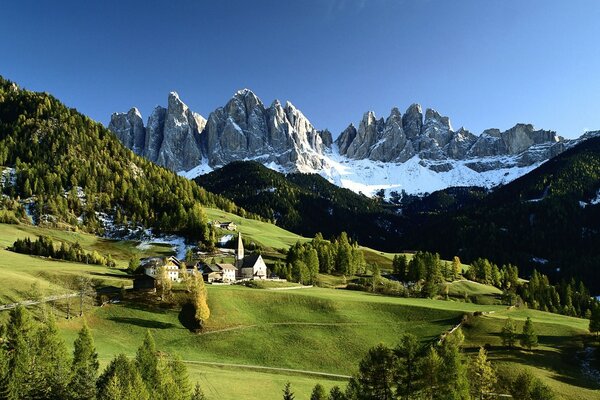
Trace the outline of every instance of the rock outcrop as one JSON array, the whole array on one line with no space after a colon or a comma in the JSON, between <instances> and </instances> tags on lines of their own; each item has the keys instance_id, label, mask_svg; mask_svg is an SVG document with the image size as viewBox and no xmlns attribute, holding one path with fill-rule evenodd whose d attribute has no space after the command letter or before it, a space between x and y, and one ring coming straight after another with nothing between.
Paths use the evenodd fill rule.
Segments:
<instances>
[{"instance_id":1,"label":"rock outcrop","mask_svg":"<svg viewBox=\"0 0 600 400\"><path fill-rule=\"evenodd\" d=\"M274 101L270 107L266 107L252 91L245 89L237 92L225 105L212 112L206 120L200 115L191 111L175 92L169 94L167 108L157 106L148 119L147 126L144 127L140 113L136 108L127 113L113 113L109 127L126 146L156 163L176 171L187 171L202 163L206 163L214 167L221 166L235 160L254 159L266 163L272 163L286 169L304 171L322 168L322 157L324 150L331 148L333 142L331 133L327 130L317 131L304 115L289 101L283 107L279 101Z\"/></svg>"},{"instance_id":2,"label":"rock outcrop","mask_svg":"<svg viewBox=\"0 0 600 400\"><path fill-rule=\"evenodd\" d=\"M114 113L108 126L127 147L155 162L178 172L188 171L202 163L214 168L238 160L256 160L272 167L288 171L319 172L331 167L331 157L338 153L345 160L371 160L375 162L402 164L417 156L418 164L435 172L449 172L459 162L478 173L502 168L521 167L533 165L560 153L566 148L564 140L553 131L537 130L530 124L518 124L503 133L497 129L487 129L478 137L462 127L455 132L449 118L430 108L423 113L420 104L412 104L403 115L398 108L393 108L387 118L377 118L374 112L365 112L357 128L351 123L334 141L329 130L317 130L303 114L290 101L283 105L276 99L268 108L250 89L239 90L224 106L210 113L207 119L191 111L173 91L169 96L167 108L156 107L151 114L145 127L138 109L133 108L127 113Z\"/></svg>"},{"instance_id":3,"label":"rock outcrop","mask_svg":"<svg viewBox=\"0 0 600 400\"><path fill-rule=\"evenodd\" d=\"M441 162L445 160L468 160L475 171L479 172L503 167L503 161L497 160L486 160L482 162L475 159L502 156L513 156L510 161L514 164L505 166L528 166L549 158L559 153L564 148L562 138L552 131L536 130L531 124L518 124L503 133L497 129L488 129L478 137L463 128L454 131L448 117L441 115L433 109L426 109L424 120L421 106L413 103L402 117L396 107L386 120L376 118L375 114L371 112L365 113L357 131L352 125L343 132L335 142L340 154L351 159L369 159L377 161L402 163L416 155L422 160L422 164L437 172L451 168L451 163Z\"/></svg>"}]
</instances>

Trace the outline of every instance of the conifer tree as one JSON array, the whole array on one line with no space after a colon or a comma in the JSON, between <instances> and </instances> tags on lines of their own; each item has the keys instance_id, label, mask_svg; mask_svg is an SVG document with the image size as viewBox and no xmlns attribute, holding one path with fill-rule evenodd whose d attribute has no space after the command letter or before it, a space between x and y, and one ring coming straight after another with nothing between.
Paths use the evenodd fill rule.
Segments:
<instances>
[{"instance_id":1,"label":"conifer tree","mask_svg":"<svg viewBox=\"0 0 600 400\"><path fill-rule=\"evenodd\" d=\"M10 312L6 335L8 355L7 360L7 370L5 390L5 396L7 400L17 400L28 397L32 394L35 384L32 366L32 357L34 352L32 335L33 327L30 316L22 306L18 306Z\"/></svg>"},{"instance_id":2,"label":"conifer tree","mask_svg":"<svg viewBox=\"0 0 600 400\"><path fill-rule=\"evenodd\" d=\"M534 328L533 323L530 317L527 317L526 321L524 325L520 341L521 346L526 347L530 350L534 347L537 347L538 343L538 339Z\"/></svg>"},{"instance_id":3,"label":"conifer tree","mask_svg":"<svg viewBox=\"0 0 600 400\"><path fill-rule=\"evenodd\" d=\"M36 370L34 374L38 383L39 390L36 392L39 398L60 400L66 398L70 375L69 361L67 357L67 348L59 333L54 316L51 312L47 318L45 324L37 331L35 347L37 358L35 366Z\"/></svg>"},{"instance_id":4,"label":"conifer tree","mask_svg":"<svg viewBox=\"0 0 600 400\"><path fill-rule=\"evenodd\" d=\"M457 257L459 256L454 256L454 258L452 260L452 273L454 277L454 280L458 279L462 271L462 266L460 260L461 259Z\"/></svg>"},{"instance_id":5,"label":"conifer tree","mask_svg":"<svg viewBox=\"0 0 600 400\"><path fill-rule=\"evenodd\" d=\"M317 383L313 389L310 398L310 400L328 400L328 396L324 388L321 384Z\"/></svg>"},{"instance_id":6,"label":"conifer tree","mask_svg":"<svg viewBox=\"0 0 600 400\"><path fill-rule=\"evenodd\" d=\"M397 360L397 368L396 372L397 386L397 394L407 400L414 392L414 384L417 374L417 367L418 355L420 348L418 339L414 334L406 333L401 336L399 344L394 350Z\"/></svg>"},{"instance_id":7,"label":"conifer tree","mask_svg":"<svg viewBox=\"0 0 600 400\"><path fill-rule=\"evenodd\" d=\"M287 382L284 388L283 393L283 400L294 400L295 398L294 394L291 390L291 386L290 382Z\"/></svg>"},{"instance_id":8,"label":"conifer tree","mask_svg":"<svg viewBox=\"0 0 600 400\"><path fill-rule=\"evenodd\" d=\"M149 330L147 330L142 345L138 348L135 361L138 370L149 391L152 392L157 380L158 356L156 350L155 342L153 337Z\"/></svg>"},{"instance_id":9,"label":"conifer tree","mask_svg":"<svg viewBox=\"0 0 600 400\"><path fill-rule=\"evenodd\" d=\"M425 399L433 400L440 397L435 394L440 394L437 390L439 383L440 376L440 371L442 367L443 361L434 347L432 345L427 351L422 360L420 360L420 374L423 382Z\"/></svg>"},{"instance_id":10,"label":"conifer tree","mask_svg":"<svg viewBox=\"0 0 600 400\"><path fill-rule=\"evenodd\" d=\"M107 400L122 399L123 395L120 388L120 383L118 375L114 374L110 378L105 388L99 393L98 400Z\"/></svg>"},{"instance_id":11,"label":"conifer tree","mask_svg":"<svg viewBox=\"0 0 600 400\"><path fill-rule=\"evenodd\" d=\"M91 334L86 322L84 320L84 324L77 337L74 343L74 354L71 369L71 381L69 387L72 400L94 400L96 397L96 381L98 374L99 365L98 361L98 357Z\"/></svg>"},{"instance_id":12,"label":"conifer tree","mask_svg":"<svg viewBox=\"0 0 600 400\"><path fill-rule=\"evenodd\" d=\"M482 347L481 347L476 358L471 361L470 365L471 379L471 387L474 397L480 400L487 399L497 381L497 376L489 360L488 362L486 350Z\"/></svg>"},{"instance_id":13,"label":"conifer tree","mask_svg":"<svg viewBox=\"0 0 600 400\"><path fill-rule=\"evenodd\" d=\"M590 316L589 329L591 333L596 333L596 335L600 334L600 306L599 304L595 304L592 309L591 315Z\"/></svg>"},{"instance_id":14,"label":"conifer tree","mask_svg":"<svg viewBox=\"0 0 600 400\"><path fill-rule=\"evenodd\" d=\"M453 333L447 336L443 342L440 351L440 355L444 361L440 373L440 389L445 395L448 400L468 399L470 397L469 390L469 382L467 374L468 373L461 351L461 347L464 340L464 336L460 328Z\"/></svg>"},{"instance_id":15,"label":"conifer tree","mask_svg":"<svg viewBox=\"0 0 600 400\"><path fill-rule=\"evenodd\" d=\"M504 346L506 346L512 349L516 341L517 335L516 330L516 326L513 320L509 317L506 321L502 329L501 334L501 338Z\"/></svg>"},{"instance_id":16,"label":"conifer tree","mask_svg":"<svg viewBox=\"0 0 600 400\"><path fill-rule=\"evenodd\" d=\"M337 385L333 387L332 387L329 394L329 400L346 400L346 396L345 395Z\"/></svg>"},{"instance_id":17,"label":"conifer tree","mask_svg":"<svg viewBox=\"0 0 600 400\"><path fill-rule=\"evenodd\" d=\"M191 278L191 301L195 308L195 317L199 324L202 326L206 320L210 317L210 311L207 300L207 291L204 282L203 278L198 274L194 274Z\"/></svg>"},{"instance_id":18,"label":"conifer tree","mask_svg":"<svg viewBox=\"0 0 600 400\"><path fill-rule=\"evenodd\" d=\"M397 360L393 351L382 344L379 344L369 350L366 356L359 362L359 372L356 378L357 388L361 396L371 399L380 399L384 400L393 398L394 384L397 365Z\"/></svg>"},{"instance_id":19,"label":"conifer tree","mask_svg":"<svg viewBox=\"0 0 600 400\"><path fill-rule=\"evenodd\" d=\"M206 398L203 392L199 383L196 383L193 394L192 393L191 400L206 400Z\"/></svg>"}]
</instances>

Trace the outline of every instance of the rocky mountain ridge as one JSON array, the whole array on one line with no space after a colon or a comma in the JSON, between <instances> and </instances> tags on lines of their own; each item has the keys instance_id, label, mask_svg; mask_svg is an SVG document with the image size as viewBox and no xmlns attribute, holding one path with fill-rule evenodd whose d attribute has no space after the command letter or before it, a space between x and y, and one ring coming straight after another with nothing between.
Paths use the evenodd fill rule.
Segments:
<instances>
[{"instance_id":1,"label":"rocky mountain ridge","mask_svg":"<svg viewBox=\"0 0 600 400\"><path fill-rule=\"evenodd\" d=\"M393 108L387 118L379 118L371 111L365 113L357 128L352 123L333 141L329 130L317 130L303 114L290 101L282 105L277 99L268 107L248 88L235 93L226 105L210 113L207 119L190 110L174 91L169 94L167 108L157 106L144 126L140 112L135 107L126 113L114 113L108 126L128 148L152 161L191 178L199 174L238 160L255 160L280 171L289 172L316 172L341 186L369 193L381 188L422 193L450 186L473 185L489 187L512 180L566 149L570 143L552 131L537 130L530 124L518 124L508 130L488 129L478 136L463 128L454 131L449 118L432 109L426 109L424 115L420 104L412 104L403 115L398 108ZM435 180L435 184L418 187L418 181L424 177ZM385 171L384 176L376 173L378 168ZM405 175L417 171L412 178ZM406 179L413 180L412 184L407 184Z\"/></svg>"}]
</instances>

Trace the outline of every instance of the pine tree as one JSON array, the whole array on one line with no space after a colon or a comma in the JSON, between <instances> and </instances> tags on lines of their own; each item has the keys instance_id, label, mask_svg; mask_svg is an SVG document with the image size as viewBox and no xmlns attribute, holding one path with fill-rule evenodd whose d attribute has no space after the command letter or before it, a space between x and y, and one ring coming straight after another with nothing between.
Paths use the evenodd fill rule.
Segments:
<instances>
[{"instance_id":1,"label":"pine tree","mask_svg":"<svg viewBox=\"0 0 600 400\"><path fill-rule=\"evenodd\" d=\"M199 383L196 383L193 394L192 393L191 400L206 400L206 398L203 392Z\"/></svg>"},{"instance_id":2,"label":"pine tree","mask_svg":"<svg viewBox=\"0 0 600 400\"><path fill-rule=\"evenodd\" d=\"M157 380L158 356L156 350L155 342L153 337L149 330L147 330L144 340L142 344L137 351L135 360L137 368L140 372L141 376L149 391L152 392Z\"/></svg>"},{"instance_id":3,"label":"pine tree","mask_svg":"<svg viewBox=\"0 0 600 400\"><path fill-rule=\"evenodd\" d=\"M439 382L440 376L440 371L442 367L443 361L434 347L432 345L427 351L424 357L420 362L420 374L423 382L425 399L432 400L440 397L436 395Z\"/></svg>"},{"instance_id":4,"label":"pine tree","mask_svg":"<svg viewBox=\"0 0 600 400\"><path fill-rule=\"evenodd\" d=\"M393 392L395 377L397 366L397 360L393 351L382 344L370 349L365 357L359 364L359 372L356 380L361 394L370 399L379 399L384 400L393 399L394 395Z\"/></svg>"},{"instance_id":5,"label":"pine tree","mask_svg":"<svg viewBox=\"0 0 600 400\"><path fill-rule=\"evenodd\" d=\"M77 337L74 343L74 351L73 360L71 368L71 381L69 387L72 400L94 400L96 397L96 380L99 368L98 357L90 330L84 320L84 324Z\"/></svg>"},{"instance_id":6,"label":"pine tree","mask_svg":"<svg viewBox=\"0 0 600 400\"><path fill-rule=\"evenodd\" d=\"M332 387L329 394L329 400L346 400L346 396L345 395L337 385L333 387Z\"/></svg>"},{"instance_id":7,"label":"pine tree","mask_svg":"<svg viewBox=\"0 0 600 400\"><path fill-rule=\"evenodd\" d=\"M469 382L467 374L468 372L465 365L461 351L461 347L464 340L464 336L460 328L453 333L445 338L440 349L440 355L444 361L440 373L440 391L445 394L447 400L452 400L467 399L470 397L469 390Z\"/></svg>"},{"instance_id":8,"label":"pine tree","mask_svg":"<svg viewBox=\"0 0 600 400\"><path fill-rule=\"evenodd\" d=\"M317 383L313 389L312 394L311 392L310 400L328 400L328 396L324 388L321 384Z\"/></svg>"},{"instance_id":9,"label":"pine tree","mask_svg":"<svg viewBox=\"0 0 600 400\"><path fill-rule=\"evenodd\" d=\"M34 349L32 335L33 331L33 327L30 316L21 305L10 311L10 314L6 336L9 355L7 361L8 373L6 377L6 382L5 395L7 400L18 400L29 397L34 390L35 384L32 367L33 365L32 361Z\"/></svg>"},{"instance_id":10,"label":"pine tree","mask_svg":"<svg viewBox=\"0 0 600 400\"><path fill-rule=\"evenodd\" d=\"M59 333L54 316L50 313L45 324L37 331L35 347L37 358L35 366L36 370L34 374L38 382L37 386L42 390L37 390L37 397L47 399L64 399L67 395L67 388L69 383L70 375L69 361L67 357L67 348Z\"/></svg>"},{"instance_id":11,"label":"pine tree","mask_svg":"<svg viewBox=\"0 0 600 400\"><path fill-rule=\"evenodd\" d=\"M183 363L180 358L176 357L171 359L169 363L169 368L173 377L173 379L178 390L178 396L182 399L187 400L190 396L192 391L188 373L187 369Z\"/></svg>"},{"instance_id":12,"label":"pine tree","mask_svg":"<svg viewBox=\"0 0 600 400\"><path fill-rule=\"evenodd\" d=\"M98 400L109 400L122 399L123 395L120 388L120 382L117 374L111 376L105 388L99 392Z\"/></svg>"},{"instance_id":13,"label":"pine tree","mask_svg":"<svg viewBox=\"0 0 600 400\"><path fill-rule=\"evenodd\" d=\"M284 388L283 393L283 400L294 400L295 398L294 394L291 390L291 386L290 382L287 382Z\"/></svg>"},{"instance_id":14,"label":"pine tree","mask_svg":"<svg viewBox=\"0 0 600 400\"><path fill-rule=\"evenodd\" d=\"M512 349L513 348L517 338L516 327L513 320L509 317L506 321L503 327L500 335L502 339L503 345L508 347Z\"/></svg>"},{"instance_id":15,"label":"pine tree","mask_svg":"<svg viewBox=\"0 0 600 400\"><path fill-rule=\"evenodd\" d=\"M487 354L484 348L481 347L476 358L472 360L470 364L471 380L471 388L475 397L481 400L487 399L497 381L497 377L495 372L487 358Z\"/></svg>"},{"instance_id":16,"label":"pine tree","mask_svg":"<svg viewBox=\"0 0 600 400\"><path fill-rule=\"evenodd\" d=\"M399 345L394 350L397 360L396 378L398 383L397 390L397 394L403 398L407 399L414 393L414 381L416 380L417 372L417 361L420 348L418 339L414 334L406 333L401 336Z\"/></svg>"},{"instance_id":17,"label":"pine tree","mask_svg":"<svg viewBox=\"0 0 600 400\"><path fill-rule=\"evenodd\" d=\"M600 335L600 306L599 304L595 304L592 309L589 325L589 329L591 333L596 333L596 335Z\"/></svg>"},{"instance_id":18,"label":"pine tree","mask_svg":"<svg viewBox=\"0 0 600 400\"><path fill-rule=\"evenodd\" d=\"M538 339L534 329L533 323L530 317L527 317L526 321L523 327L522 335L520 341L521 346L526 347L530 350L534 347L537 347L538 343Z\"/></svg>"}]
</instances>

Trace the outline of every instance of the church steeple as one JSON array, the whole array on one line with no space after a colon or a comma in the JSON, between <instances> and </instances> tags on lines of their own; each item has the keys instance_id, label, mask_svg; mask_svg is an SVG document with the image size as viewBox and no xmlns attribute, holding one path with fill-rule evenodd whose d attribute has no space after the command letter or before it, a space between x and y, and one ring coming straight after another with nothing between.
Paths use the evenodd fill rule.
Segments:
<instances>
[{"instance_id":1,"label":"church steeple","mask_svg":"<svg viewBox=\"0 0 600 400\"><path fill-rule=\"evenodd\" d=\"M244 249L241 232L239 232L238 235L237 246L235 254L236 256L236 267L239 268L242 266L244 257Z\"/></svg>"}]
</instances>

